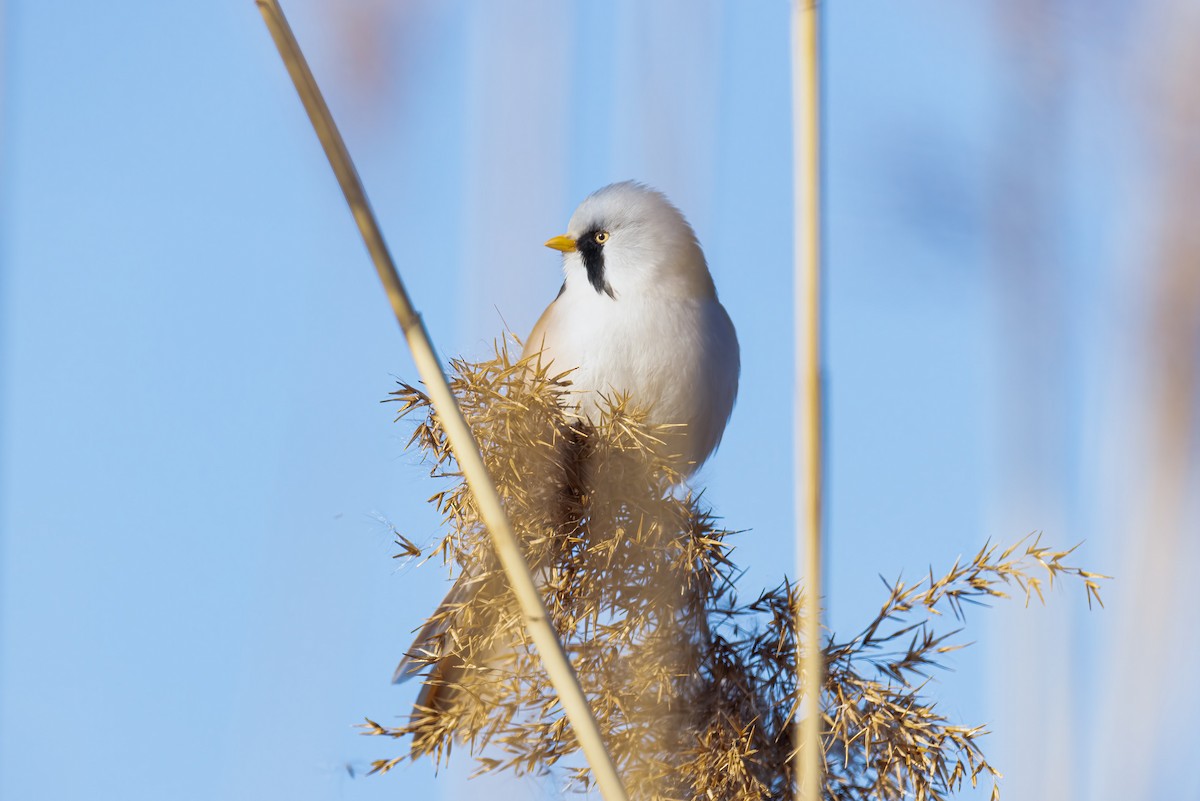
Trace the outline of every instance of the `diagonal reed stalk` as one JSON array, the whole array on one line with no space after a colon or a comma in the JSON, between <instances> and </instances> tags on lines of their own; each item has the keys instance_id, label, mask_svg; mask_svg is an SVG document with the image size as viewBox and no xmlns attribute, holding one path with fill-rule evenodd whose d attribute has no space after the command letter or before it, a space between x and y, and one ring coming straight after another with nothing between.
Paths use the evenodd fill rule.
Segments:
<instances>
[{"instance_id":1,"label":"diagonal reed stalk","mask_svg":"<svg viewBox=\"0 0 1200 801\"><path fill-rule=\"evenodd\" d=\"M794 169L794 297L796 365L795 453L798 572L804 588L802 608L797 611L800 705L794 771L798 801L821 801L824 763L823 755L821 694L824 664L820 639L822 505L823 479L822 446L821 315L821 190L819 17L817 0L793 0L792 68Z\"/></svg>"},{"instance_id":2,"label":"diagonal reed stalk","mask_svg":"<svg viewBox=\"0 0 1200 801\"><path fill-rule=\"evenodd\" d=\"M330 162L380 277L456 459L472 493L518 604L527 628L605 801L626 801L627 796L575 672L568 659L544 605L494 485L484 465L479 448L455 400L420 316L416 313L392 259L351 158L303 54L277 0L255 0L259 8Z\"/></svg>"}]
</instances>

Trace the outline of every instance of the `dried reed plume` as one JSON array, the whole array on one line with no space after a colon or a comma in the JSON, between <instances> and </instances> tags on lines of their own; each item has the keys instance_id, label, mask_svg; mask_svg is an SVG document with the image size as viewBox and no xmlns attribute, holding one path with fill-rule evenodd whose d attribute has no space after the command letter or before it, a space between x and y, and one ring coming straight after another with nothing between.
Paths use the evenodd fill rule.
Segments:
<instances>
[{"instance_id":1,"label":"dried reed plume","mask_svg":"<svg viewBox=\"0 0 1200 801\"><path fill-rule=\"evenodd\" d=\"M795 624L802 592L788 580L748 601L737 597L729 531L719 528L702 498L681 488L668 445L677 432L645 424L623 398L613 398L595 425L585 425L562 411L570 375L554 375L537 361L516 362L504 341L490 362L452 362L452 385L532 566L631 799L781 799L791 796L797 693ZM1032 540L1002 550L989 545L939 578L933 574L911 586L896 582L875 619L850 640L831 639L824 645L824 796L831 799L941 799L963 786L999 776L978 747L984 728L952 724L924 694L927 673L955 644L932 624L945 610L961 620L964 604L1005 597L1008 587L1042 600L1043 586L1062 576L1082 580L1089 601L1099 601L1098 575L1066 564L1067 555ZM467 743L480 770L542 775L559 766L575 788L589 782L574 738L526 634L484 530L426 394L407 384L394 393L401 416L420 415L412 440L432 460L432 473L449 484L431 497L449 532L434 550L473 580L479 592L449 610L440 649L421 658L428 663L450 656L462 662L454 704L417 711L408 724L392 728L367 720L367 734L411 738L411 756L447 760L454 742ZM374 762L374 772L391 770L404 756Z\"/></svg>"}]
</instances>

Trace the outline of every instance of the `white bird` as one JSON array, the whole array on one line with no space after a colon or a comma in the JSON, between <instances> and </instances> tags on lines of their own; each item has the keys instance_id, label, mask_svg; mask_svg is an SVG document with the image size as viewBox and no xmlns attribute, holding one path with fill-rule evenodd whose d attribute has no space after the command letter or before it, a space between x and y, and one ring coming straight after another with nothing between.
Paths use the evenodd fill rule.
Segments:
<instances>
[{"instance_id":1,"label":"white bird","mask_svg":"<svg viewBox=\"0 0 1200 801\"><path fill-rule=\"evenodd\" d=\"M571 398L581 416L594 419L603 398L625 393L651 424L683 424L680 437L671 443L681 452L680 473L691 475L717 448L734 405L740 367L739 347L734 327L719 299L703 253L690 224L663 194L634 181L608 185L586 198L572 215L566 233L552 238L544 244L563 253L564 282L557 297L539 318L525 344L523 358L537 355L557 373L570 370ZM454 667L439 662L416 703L429 708L447 702ZM407 654L437 653L444 625L428 624L419 634ZM417 674L421 668L406 655L392 679L398 682ZM442 604L460 604L471 587L460 579Z\"/></svg>"},{"instance_id":2,"label":"white bird","mask_svg":"<svg viewBox=\"0 0 1200 801\"><path fill-rule=\"evenodd\" d=\"M524 357L539 353L558 370L573 369L569 377L583 416L593 417L601 397L625 392L653 424L685 424L683 472L693 473L718 446L735 401L739 369L739 350L734 326L720 301L693 228L663 194L631 181L604 187L585 199L573 214L566 234L550 239L545 245L563 252L564 283L559 294L538 320L525 344Z\"/></svg>"}]
</instances>

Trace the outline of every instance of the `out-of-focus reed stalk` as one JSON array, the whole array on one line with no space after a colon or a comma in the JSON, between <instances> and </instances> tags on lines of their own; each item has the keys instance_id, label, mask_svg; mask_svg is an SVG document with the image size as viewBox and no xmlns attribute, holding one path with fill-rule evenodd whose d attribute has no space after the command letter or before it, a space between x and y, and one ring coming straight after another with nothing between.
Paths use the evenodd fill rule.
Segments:
<instances>
[{"instance_id":1,"label":"out-of-focus reed stalk","mask_svg":"<svg viewBox=\"0 0 1200 801\"><path fill-rule=\"evenodd\" d=\"M1200 35L1200 10L1192 2L1165 2L1142 9L1139 29L1141 103L1147 98L1146 149L1147 183L1153 195L1146 247L1135 253L1142 307L1125 319L1143 317L1143 327L1132 335L1134 361L1125 368L1132 389L1127 401L1133 411L1117 423L1135 432L1121 458L1130 467L1123 488L1134 487L1124 524L1121 557L1129 586L1101 685L1123 688L1104 708L1104 734L1094 758L1102 770L1094 797L1102 800L1167 795L1158 788L1188 786L1163 784L1162 770L1188 751L1176 737L1200 711L1200 698L1189 682L1180 687L1174 679L1178 664L1195 664L1195 638L1179 634L1194 629L1197 608L1191 572L1195 563L1197 520L1196 485L1200 415L1200 231L1195 220L1200 201L1200 148L1196 134L1200 119L1200 90L1194 78L1200 59L1195 43Z\"/></svg>"},{"instance_id":2,"label":"out-of-focus reed stalk","mask_svg":"<svg viewBox=\"0 0 1200 801\"><path fill-rule=\"evenodd\" d=\"M821 646L822 495L823 491L821 345L821 196L819 4L814 0L794 0L792 55L793 86L794 198L794 298L796 365L795 454L797 522L796 535L798 568L803 588L803 605L797 612L797 640L801 706L794 760L797 796L800 801L821 801L823 781L823 763L821 692L823 684L823 652Z\"/></svg>"},{"instance_id":3,"label":"out-of-focus reed stalk","mask_svg":"<svg viewBox=\"0 0 1200 801\"><path fill-rule=\"evenodd\" d=\"M385 242L347 148L277 0L255 0L261 12L336 175L380 277L456 459L466 479L522 613L524 621L605 801L624 801L628 798L576 675L559 640L492 481L485 468L479 448L453 396L426 329L412 305Z\"/></svg>"},{"instance_id":4,"label":"out-of-focus reed stalk","mask_svg":"<svg viewBox=\"0 0 1200 801\"><path fill-rule=\"evenodd\" d=\"M1200 28L1200 12L1187 3L1167 4L1171 21L1152 73L1158 78L1164 103L1152 122L1157 187L1161 197L1153 248L1155 268L1151 275L1149 327L1145 362L1150 368L1148 396L1150 434L1148 444L1152 451L1151 469L1158 474L1148 483L1152 497L1146 506L1164 515L1164 528L1159 531L1167 564L1184 544L1189 475L1194 471L1196 431L1200 416L1197 397L1200 392L1200 230L1195 223L1200 194L1200 152L1195 135L1200 119L1200 93L1192 77L1200 62L1194 43ZM1163 641L1170 641L1170 626L1164 622ZM1168 583L1178 588L1187 582Z\"/></svg>"},{"instance_id":5,"label":"out-of-focus reed stalk","mask_svg":"<svg viewBox=\"0 0 1200 801\"><path fill-rule=\"evenodd\" d=\"M1077 488L1084 486L1086 471L1077 447L1084 440L1078 410L1070 405L1076 386L1089 380L1079 349L1086 320L1066 235L1073 217L1067 191L1070 168L1070 106L1078 81L1067 46L1081 32L1068 23L1070 3L1063 0L992 0L993 30L1006 59L1004 90L999 93L987 197L987 296L994 323L992 358L987 360L995 401L993 458L997 477L990 488L989 530L1073 530L1085 524ZM1072 692L1075 675L1084 667L1078 639L1070 636L1072 610L1056 607L1030 619L1003 612L997 622L1008 630L1019 626L1020 634L993 660L991 684L996 695L1005 699L999 715L1014 765L1007 773L1005 791L1017 797L1079 798L1076 721L1079 696ZM1022 736L1035 730L1039 737Z\"/></svg>"}]
</instances>

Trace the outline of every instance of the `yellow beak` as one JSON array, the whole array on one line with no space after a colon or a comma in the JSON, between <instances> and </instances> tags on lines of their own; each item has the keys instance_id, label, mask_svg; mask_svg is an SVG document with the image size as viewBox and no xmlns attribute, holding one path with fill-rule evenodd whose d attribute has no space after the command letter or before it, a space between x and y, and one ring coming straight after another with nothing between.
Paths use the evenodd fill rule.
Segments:
<instances>
[{"instance_id":1,"label":"yellow beak","mask_svg":"<svg viewBox=\"0 0 1200 801\"><path fill-rule=\"evenodd\" d=\"M565 253L576 252L576 241L565 235L560 235L552 238L545 242L545 246Z\"/></svg>"}]
</instances>

